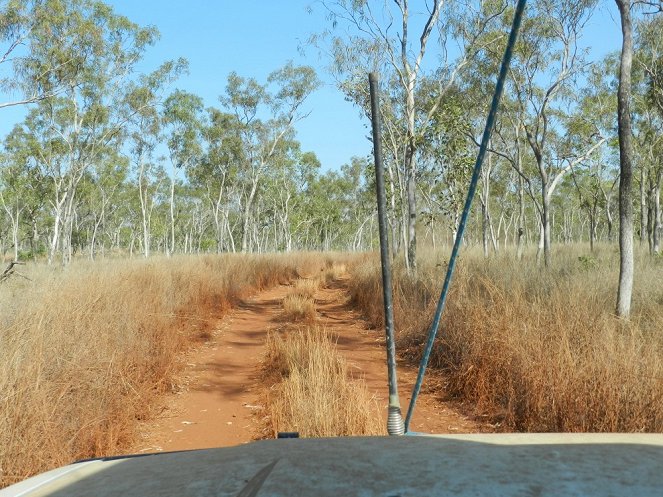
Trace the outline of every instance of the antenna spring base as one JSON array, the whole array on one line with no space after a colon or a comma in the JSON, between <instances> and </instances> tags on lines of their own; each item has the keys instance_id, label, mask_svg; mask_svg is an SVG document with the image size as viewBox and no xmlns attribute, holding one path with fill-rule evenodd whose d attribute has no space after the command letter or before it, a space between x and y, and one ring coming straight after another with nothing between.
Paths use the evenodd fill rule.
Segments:
<instances>
[{"instance_id":1,"label":"antenna spring base","mask_svg":"<svg viewBox=\"0 0 663 497\"><path fill-rule=\"evenodd\" d=\"M397 436L404 435L405 432L403 420L400 407L394 406L389 406L388 410L387 431L390 436Z\"/></svg>"}]
</instances>

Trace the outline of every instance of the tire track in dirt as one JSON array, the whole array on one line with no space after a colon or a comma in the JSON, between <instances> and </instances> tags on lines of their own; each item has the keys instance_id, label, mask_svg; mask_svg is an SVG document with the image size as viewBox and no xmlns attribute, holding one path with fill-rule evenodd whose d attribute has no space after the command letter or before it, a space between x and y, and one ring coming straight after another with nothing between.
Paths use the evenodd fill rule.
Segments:
<instances>
[{"instance_id":1,"label":"tire track in dirt","mask_svg":"<svg viewBox=\"0 0 663 497\"><path fill-rule=\"evenodd\" d=\"M155 419L147 421L140 427L141 438L132 452L174 451L238 445L261 437L264 406L260 404L266 388L261 379L260 365L265 352L265 340L270 330L281 326L282 299L290 293L292 286L281 285L248 298L216 323L209 341L188 351L183 359L187 365L178 377L182 386L179 392L165 396L163 412ZM383 334L376 330L369 330L366 322L350 304L346 281L348 277L344 276L318 289L315 299L319 325L338 336L337 347L346 359L356 380L363 380L383 410L385 423L388 397ZM461 414L456 406L439 400L440 385L434 381L421 391L411 429L415 431L431 433L464 433L489 431L490 427ZM401 399L404 416L417 369L401 362L398 366Z\"/></svg>"},{"instance_id":2,"label":"tire track in dirt","mask_svg":"<svg viewBox=\"0 0 663 497\"><path fill-rule=\"evenodd\" d=\"M352 307L346 281L350 278L346 275L319 289L316 295L316 307L320 316L319 323L338 337L337 346L348 362L356 378L365 380L369 391L374 395L382 410L385 424L387 417L388 391L385 340L383 332L369 329L369 325L356 309ZM410 427L411 431L435 434L452 433L470 433L492 431L490 425L471 418L461 413L460 406L450 402L441 400L444 390L440 380L428 373L418 400ZM402 412L405 417L412 390L417 376L417 369L399 360L397 365L399 390Z\"/></svg>"},{"instance_id":3,"label":"tire track in dirt","mask_svg":"<svg viewBox=\"0 0 663 497\"><path fill-rule=\"evenodd\" d=\"M265 408L257 403L262 389L259 366L264 353L264 343L269 330L279 325L277 319L282 310L281 301L290 291L290 286L281 285L265 291L245 300L218 322L209 341L203 345L188 352L185 358L186 366L179 377L185 385L181 392L167 396L165 410L157 419L146 423L142 429L141 441L135 452L172 451L237 445L251 441L259 430L259 413Z\"/></svg>"}]
</instances>

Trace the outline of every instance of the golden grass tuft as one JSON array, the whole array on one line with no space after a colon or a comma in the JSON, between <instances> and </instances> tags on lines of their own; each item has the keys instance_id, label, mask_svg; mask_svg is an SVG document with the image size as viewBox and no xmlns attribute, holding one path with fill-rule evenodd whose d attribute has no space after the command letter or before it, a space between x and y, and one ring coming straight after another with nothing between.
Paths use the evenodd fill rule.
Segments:
<instances>
[{"instance_id":1,"label":"golden grass tuft","mask_svg":"<svg viewBox=\"0 0 663 497\"><path fill-rule=\"evenodd\" d=\"M209 318L217 317L251 292L294 279L300 271L319 271L324 261L316 254L295 254L280 256L255 256L235 255L163 258L75 264L64 271L39 265L28 266L22 271L33 280L13 279L0 287L0 486L11 484L34 474L79 459L120 453L133 443L137 421L151 416L159 394L173 388L172 379L179 365L178 354L192 342L209 336Z\"/></svg>"},{"instance_id":2,"label":"golden grass tuft","mask_svg":"<svg viewBox=\"0 0 663 497\"><path fill-rule=\"evenodd\" d=\"M346 263L341 263L335 262L326 267L323 272L321 278L324 285L328 285L333 282L338 280L342 277L347 274L348 271Z\"/></svg>"},{"instance_id":3,"label":"golden grass tuft","mask_svg":"<svg viewBox=\"0 0 663 497\"><path fill-rule=\"evenodd\" d=\"M308 299L314 299L320 284L320 280L316 278L306 279L301 278L295 281L293 286L292 295L296 295Z\"/></svg>"},{"instance_id":4,"label":"golden grass tuft","mask_svg":"<svg viewBox=\"0 0 663 497\"><path fill-rule=\"evenodd\" d=\"M332 336L320 328L305 327L284 332L273 332L269 335L264 370L267 376L276 377L277 381L270 392L268 402L272 434L287 431L298 431L302 437L321 437L384 434L385 430L380 421L378 404L369 394L363 381L350 378L347 364L337 349Z\"/></svg>"},{"instance_id":5,"label":"golden grass tuft","mask_svg":"<svg viewBox=\"0 0 663 497\"><path fill-rule=\"evenodd\" d=\"M289 322L313 322L316 320L317 316L314 299L310 297L299 295L301 294L295 292L290 294L283 298L282 303L283 311L281 315L281 320Z\"/></svg>"},{"instance_id":6,"label":"golden grass tuft","mask_svg":"<svg viewBox=\"0 0 663 497\"><path fill-rule=\"evenodd\" d=\"M457 268L430 365L444 374L448 393L462 400L472 402L479 413L486 414L504 431L618 432L663 432L663 296L660 283L663 279L663 263L642 254L637 261L633 313L630 322L622 322L613 315L618 269L617 255L612 247L607 247L590 256L579 249L557 249L551 269L538 268L533 257L519 263L506 255L485 260L477 253L466 250ZM398 267L394 280L397 347L402 355L414 362L419 361L446 267L445 254L430 254L421 260L417 276L410 276ZM351 283L354 302L376 326L382 326L381 279L378 263L354 267Z\"/></svg>"}]
</instances>

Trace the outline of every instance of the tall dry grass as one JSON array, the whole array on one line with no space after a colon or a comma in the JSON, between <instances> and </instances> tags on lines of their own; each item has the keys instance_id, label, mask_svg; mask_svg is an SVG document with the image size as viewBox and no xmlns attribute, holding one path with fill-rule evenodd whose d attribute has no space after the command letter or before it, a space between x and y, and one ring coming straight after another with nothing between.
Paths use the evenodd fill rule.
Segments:
<instances>
[{"instance_id":1,"label":"tall dry grass","mask_svg":"<svg viewBox=\"0 0 663 497\"><path fill-rule=\"evenodd\" d=\"M14 279L0 287L0 486L8 485L38 472L82 458L119 453L130 445L135 437L136 421L151 416L157 394L170 390L179 352L209 331L209 318L222 313L250 292L291 280L304 272L319 272L327 263L316 253L288 256L212 256L87 264L77 264L63 272L42 266L28 266L22 271L33 280Z\"/></svg>"},{"instance_id":2,"label":"tall dry grass","mask_svg":"<svg viewBox=\"0 0 663 497\"><path fill-rule=\"evenodd\" d=\"M302 437L320 437L385 434L381 425L378 404L369 394L364 383L350 377L347 364L337 349L333 336L322 329L308 326L273 332L269 335L264 370L267 377L275 383L270 392L268 402L272 433L298 431Z\"/></svg>"},{"instance_id":3,"label":"tall dry grass","mask_svg":"<svg viewBox=\"0 0 663 497\"><path fill-rule=\"evenodd\" d=\"M443 372L449 394L474 404L477 412L490 415L502 430L533 431L640 431L663 432L663 266L663 260L642 254L638 257L632 318L627 323L613 316L618 268L618 255L613 247L605 247L590 256L584 247L557 249L551 269L537 267L533 255L521 262L504 255L485 260L477 253L465 251L457 269L431 362L432 367ZM421 260L417 277L408 276L401 268L397 268L394 286L398 350L407 358L418 363L446 269L447 254L429 254ZM375 259L372 265L354 266L351 284L354 301L375 325L382 325L379 263Z\"/></svg>"}]
</instances>

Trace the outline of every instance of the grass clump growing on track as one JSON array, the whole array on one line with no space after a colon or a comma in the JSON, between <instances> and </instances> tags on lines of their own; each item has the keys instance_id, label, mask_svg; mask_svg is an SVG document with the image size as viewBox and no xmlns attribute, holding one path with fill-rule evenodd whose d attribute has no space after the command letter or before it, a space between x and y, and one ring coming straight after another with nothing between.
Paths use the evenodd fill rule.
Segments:
<instances>
[{"instance_id":1,"label":"grass clump growing on track","mask_svg":"<svg viewBox=\"0 0 663 497\"><path fill-rule=\"evenodd\" d=\"M663 264L643 254L637 260L632 318L629 322L620 321L613 314L618 270L617 255L612 247L605 247L589 257L577 248L559 248L554 255L552 268L537 267L533 255L521 262L503 255L486 260L478 253L466 251L462 256L456 272L430 365L444 374L448 394L473 403L479 413L488 414L503 431L544 431L663 432L663 296L660 283L663 279ZM421 259L417 276L409 276L401 269L396 270L394 286L397 345L400 354L418 364L446 268L447 254L430 254ZM381 279L377 258L372 265L355 266L350 284L354 302L376 326L382 326Z\"/></svg>"},{"instance_id":2,"label":"grass clump growing on track","mask_svg":"<svg viewBox=\"0 0 663 497\"><path fill-rule=\"evenodd\" d=\"M295 322L312 322L316 320L317 315L313 298L302 296L297 293L293 293L283 298L282 302L283 310L281 317L282 321Z\"/></svg>"},{"instance_id":3,"label":"grass clump growing on track","mask_svg":"<svg viewBox=\"0 0 663 497\"><path fill-rule=\"evenodd\" d=\"M306 299L314 299L316 293L318 289L320 284L320 280L316 278L306 279L302 279L295 280L294 286L292 291L292 295L299 296Z\"/></svg>"},{"instance_id":4,"label":"grass clump growing on track","mask_svg":"<svg viewBox=\"0 0 663 497\"><path fill-rule=\"evenodd\" d=\"M319 272L325 261L317 254L294 254L281 256L251 256L237 255L161 258L90 263L77 262L64 271L37 265L27 266L21 271L33 280L13 279L0 287L0 486L8 485L34 474L78 459L121 453L133 443L137 421L151 416L158 394L172 389L173 374L179 367L178 354L191 343L209 335L210 318L218 317L250 292L293 280L300 271Z\"/></svg>"},{"instance_id":5,"label":"grass clump growing on track","mask_svg":"<svg viewBox=\"0 0 663 497\"><path fill-rule=\"evenodd\" d=\"M286 332L274 332L269 335L264 369L267 375L276 375L276 382L270 393L268 401L272 432L297 431L304 437L319 437L384 434L384 429L381 425L377 402L371 398L364 383L350 378L347 364L337 349L332 336L321 328L305 327L291 329Z\"/></svg>"},{"instance_id":6,"label":"grass clump growing on track","mask_svg":"<svg viewBox=\"0 0 663 497\"><path fill-rule=\"evenodd\" d=\"M310 278L301 278L295 281L292 289L289 294L283 298L282 303L283 311L281 315L281 320L287 322L306 322L311 323L315 321L317 317L315 305L315 295L320 285L320 277L316 277Z\"/></svg>"},{"instance_id":7,"label":"grass clump growing on track","mask_svg":"<svg viewBox=\"0 0 663 497\"><path fill-rule=\"evenodd\" d=\"M327 285L337 280L343 276L347 274L347 264L343 263L333 263L326 268L322 274L321 278L324 285Z\"/></svg>"}]
</instances>

